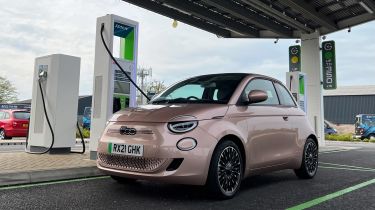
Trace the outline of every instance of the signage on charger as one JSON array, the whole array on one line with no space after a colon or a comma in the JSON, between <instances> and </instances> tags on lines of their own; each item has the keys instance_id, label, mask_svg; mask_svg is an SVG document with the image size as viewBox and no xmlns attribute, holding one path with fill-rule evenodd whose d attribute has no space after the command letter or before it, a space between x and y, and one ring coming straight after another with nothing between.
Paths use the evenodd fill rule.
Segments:
<instances>
[{"instance_id":1,"label":"signage on charger","mask_svg":"<svg viewBox=\"0 0 375 210\"><path fill-rule=\"evenodd\" d=\"M122 24L123 23L114 22L114 35L119 37L126 38L134 29L134 27Z\"/></svg>"}]
</instances>

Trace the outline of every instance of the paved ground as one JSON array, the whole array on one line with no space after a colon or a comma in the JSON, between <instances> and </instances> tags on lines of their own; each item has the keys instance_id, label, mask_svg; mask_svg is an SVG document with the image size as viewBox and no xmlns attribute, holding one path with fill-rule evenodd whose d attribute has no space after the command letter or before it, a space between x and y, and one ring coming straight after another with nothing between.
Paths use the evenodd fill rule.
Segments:
<instances>
[{"instance_id":1,"label":"paved ground","mask_svg":"<svg viewBox=\"0 0 375 210\"><path fill-rule=\"evenodd\" d=\"M46 181L93 176L101 175L96 166L96 162L92 160L89 160L89 153L83 154L56 154L52 155L46 154L42 155L25 153L22 148L22 152L10 151L4 151L0 152L0 186L16 184L23 184ZM12 146L5 146L13 148L21 146L24 147L23 145L16 145Z\"/></svg>"},{"instance_id":2,"label":"paved ground","mask_svg":"<svg viewBox=\"0 0 375 210\"><path fill-rule=\"evenodd\" d=\"M317 176L312 180L300 180L296 178L292 171L288 170L247 178L243 183L241 191L234 199L223 201L218 201L209 197L203 187L173 185L140 181L133 184L123 185L118 183L107 177L96 178L89 180L70 180L62 182L13 187L9 188L0 188L0 209L134 209L284 209L304 204L298 208L307 207L312 203L312 209L375 209L375 144L355 144L347 143L340 145L328 143L331 149L323 150L320 156L320 166Z\"/></svg>"}]
</instances>

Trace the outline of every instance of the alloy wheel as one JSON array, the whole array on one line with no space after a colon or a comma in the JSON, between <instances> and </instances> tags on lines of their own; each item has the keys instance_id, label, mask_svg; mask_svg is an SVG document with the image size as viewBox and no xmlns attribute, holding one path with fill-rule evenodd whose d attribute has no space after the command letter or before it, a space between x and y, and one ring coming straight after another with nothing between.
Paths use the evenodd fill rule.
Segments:
<instances>
[{"instance_id":1,"label":"alloy wheel","mask_svg":"<svg viewBox=\"0 0 375 210\"><path fill-rule=\"evenodd\" d=\"M218 181L221 189L223 193L227 195L231 195L236 192L237 189L239 185L241 177L241 157L239 153L234 147L230 146L227 146L221 153L219 158L217 171L218 175Z\"/></svg>"},{"instance_id":2,"label":"alloy wheel","mask_svg":"<svg viewBox=\"0 0 375 210\"><path fill-rule=\"evenodd\" d=\"M311 175L315 174L316 171L318 166L318 148L316 144L312 141L311 141L306 145L305 154L305 165L308 173Z\"/></svg>"}]
</instances>

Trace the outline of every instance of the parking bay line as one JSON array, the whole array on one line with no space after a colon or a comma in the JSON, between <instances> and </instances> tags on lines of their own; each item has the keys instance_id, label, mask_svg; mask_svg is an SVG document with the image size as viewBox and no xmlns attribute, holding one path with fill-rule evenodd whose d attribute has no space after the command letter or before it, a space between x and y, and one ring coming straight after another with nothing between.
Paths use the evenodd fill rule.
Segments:
<instances>
[{"instance_id":1,"label":"parking bay line","mask_svg":"<svg viewBox=\"0 0 375 210\"><path fill-rule=\"evenodd\" d=\"M366 181L356 185L349 187L333 193L320 197L317 198L301 204L288 208L286 209L289 210L297 210L309 208L324 202L335 198L351 192L370 185L375 183L375 179L371 179L371 180Z\"/></svg>"},{"instance_id":2,"label":"parking bay line","mask_svg":"<svg viewBox=\"0 0 375 210\"><path fill-rule=\"evenodd\" d=\"M45 186L57 184L70 183L78 182L83 181L95 180L102 179L106 179L110 177L108 176L98 176L94 177L80 178L64 180L52 181L43 182L37 183L25 184L17 185L5 186L1 187L0 185L0 191L5 190L17 189L34 187L41 186Z\"/></svg>"},{"instance_id":3,"label":"parking bay line","mask_svg":"<svg viewBox=\"0 0 375 210\"><path fill-rule=\"evenodd\" d=\"M319 166L319 168L331 169L344 170L358 171L367 172L375 172L375 169L360 169L356 168L342 167L325 166Z\"/></svg>"},{"instance_id":4,"label":"parking bay line","mask_svg":"<svg viewBox=\"0 0 375 210\"><path fill-rule=\"evenodd\" d=\"M368 170L375 170L374 168L368 168L356 166L347 165L339 164L331 163L323 162L319 162L319 164L327 165L338 166L343 167L354 168Z\"/></svg>"},{"instance_id":5,"label":"parking bay line","mask_svg":"<svg viewBox=\"0 0 375 210\"><path fill-rule=\"evenodd\" d=\"M341 152L351 151L348 149L340 149L342 150L338 150L324 151L318 153L320 154L327 154Z\"/></svg>"}]
</instances>

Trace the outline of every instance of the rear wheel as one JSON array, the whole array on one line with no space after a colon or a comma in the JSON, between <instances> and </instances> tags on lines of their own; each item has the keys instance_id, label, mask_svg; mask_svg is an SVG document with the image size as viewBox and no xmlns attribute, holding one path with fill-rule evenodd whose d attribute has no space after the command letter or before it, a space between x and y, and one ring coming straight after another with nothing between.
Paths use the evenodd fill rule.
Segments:
<instances>
[{"instance_id":1,"label":"rear wheel","mask_svg":"<svg viewBox=\"0 0 375 210\"><path fill-rule=\"evenodd\" d=\"M133 179L122 177L111 175L111 178L115 180L120 183L125 184L129 183L133 183L137 180Z\"/></svg>"},{"instance_id":2,"label":"rear wheel","mask_svg":"<svg viewBox=\"0 0 375 210\"><path fill-rule=\"evenodd\" d=\"M11 137L7 137L5 133L5 130L4 129L0 129L0 140L11 139Z\"/></svg>"},{"instance_id":3,"label":"rear wheel","mask_svg":"<svg viewBox=\"0 0 375 210\"><path fill-rule=\"evenodd\" d=\"M375 134L370 134L368 138L371 140L375 140Z\"/></svg>"},{"instance_id":4,"label":"rear wheel","mask_svg":"<svg viewBox=\"0 0 375 210\"><path fill-rule=\"evenodd\" d=\"M233 141L225 140L218 145L213 154L210 165L207 184L210 190L216 197L224 199L228 199L233 197L238 191L242 180L243 168L243 162L242 158L241 153L238 147Z\"/></svg>"},{"instance_id":5,"label":"rear wheel","mask_svg":"<svg viewBox=\"0 0 375 210\"><path fill-rule=\"evenodd\" d=\"M310 179L314 177L317 171L318 167L318 146L316 142L313 139L309 138L306 142L304 148L302 162L301 167L298 169L294 170L296 175L300 178L303 179Z\"/></svg>"}]
</instances>

